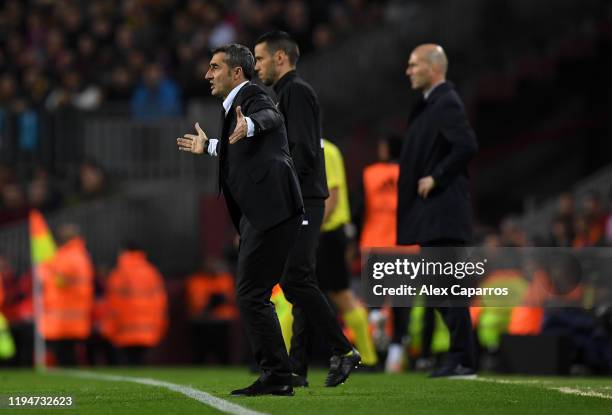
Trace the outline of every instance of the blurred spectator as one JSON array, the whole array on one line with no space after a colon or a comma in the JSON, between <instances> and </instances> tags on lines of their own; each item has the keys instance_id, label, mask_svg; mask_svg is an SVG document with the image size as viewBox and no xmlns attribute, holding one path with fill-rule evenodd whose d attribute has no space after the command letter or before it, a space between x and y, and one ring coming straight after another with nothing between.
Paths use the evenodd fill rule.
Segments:
<instances>
[{"instance_id":1,"label":"blurred spectator","mask_svg":"<svg viewBox=\"0 0 612 415\"><path fill-rule=\"evenodd\" d=\"M105 99L113 101L129 101L132 95L134 84L133 76L126 66L120 65L115 67L112 71L110 79L106 87L105 94Z\"/></svg>"},{"instance_id":2,"label":"blurred spectator","mask_svg":"<svg viewBox=\"0 0 612 415\"><path fill-rule=\"evenodd\" d=\"M316 26L313 31L312 38L312 42L316 50L320 50L324 49L328 47L333 43L334 39L334 34L331 28L328 24L323 23Z\"/></svg>"},{"instance_id":3,"label":"blurred spectator","mask_svg":"<svg viewBox=\"0 0 612 415\"><path fill-rule=\"evenodd\" d=\"M15 345L10 330L8 322L2 310L4 301L4 274L6 271L6 259L0 252L0 360L7 360L12 358L15 354Z\"/></svg>"},{"instance_id":4,"label":"blurred spectator","mask_svg":"<svg viewBox=\"0 0 612 415\"><path fill-rule=\"evenodd\" d=\"M604 237L604 241L607 246L612 246L612 188L608 192L608 197L607 216L605 220Z\"/></svg>"},{"instance_id":5,"label":"blurred spectator","mask_svg":"<svg viewBox=\"0 0 612 415\"><path fill-rule=\"evenodd\" d=\"M573 233L574 235L573 226L569 228L566 220L562 217L557 216L553 221L551 228L551 235L549 245L553 247L567 247L572 246L573 240Z\"/></svg>"},{"instance_id":6,"label":"blurred spectator","mask_svg":"<svg viewBox=\"0 0 612 415\"><path fill-rule=\"evenodd\" d=\"M310 14L310 10L308 4L302 0L290 0L285 7L285 30L295 39L299 46L301 54L303 54L311 52L313 48L311 31L312 29Z\"/></svg>"},{"instance_id":7,"label":"blurred spectator","mask_svg":"<svg viewBox=\"0 0 612 415\"><path fill-rule=\"evenodd\" d=\"M558 220L563 221L565 229L569 232L569 237L573 240L574 236L575 208L575 203L574 196L568 192L564 192L558 197L557 218Z\"/></svg>"},{"instance_id":8,"label":"blurred spectator","mask_svg":"<svg viewBox=\"0 0 612 415\"><path fill-rule=\"evenodd\" d=\"M230 337L233 324L238 318L238 312L235 302L235 287L233 277L215 260L208 258L203 261L199 271L187 277L186 284L186 297L189 317L192 330L195 362L199 364L206 363L209 357L213 359L218 363L228 363L230 355L227 350L230 343Z\"/></svg>"},{"instance_id":9,"label":"blurred spectator","mask_svg":"<svg viewBox=\"0 0 612 415\"><path fill-rule=\"evenodd\" d=\"M57 361L60 366L73 366L78 363L77 348L84 346L83 341L89 337L91 329L91 317L93 309L93 265L83 239L77 226L73 224L64 224L59 227L58 236L59 248L53 259L39 268L40 277L43 285L43 318L40 326L42 336L47 342Z\"/></svg>"},{"instance_id":10,"label":"blurred spectator","mask_svg":"<svg viewBox=\"0 0 612 415\"><path fill-rule=\"evenodd\" d=\"M28 96L27 97L31 103L33 108L39 110L44 107L44 104L51 87L49 79L46 77L38 67L30 67L25 72L22 79L23 89L27 92Z\"/></svg>"},{"instance_id":11,"label":"blurred spectator","mask_svg":"<svg viewBox=\"0 0 612 415\"><path fill-rule=\"evenodd\" d=\"M603 242L603 231L599 227L593 226L587 215L583 214L576 217L575 224L575 237L573 241L572 246L579 248L585 247L600 246Z\"/></svg>"},{"instance_id":12,"label":"blurred spectator","mask_svg":"<svg viewBox=\"0 0 612 415\"><path fill-rule=\"evenodd\" d=\"M16 95L17 91L17 83L15 77L8 73L4 73L0 78L0 108L7 108L12 102Z\"/></svg>"},{"instance_id":13,"label":"blurred spectator","mask_svg":"<svg viewBox=\"0 0 612 415\"><path fill-rule=\"evenodd\" d=\"M164 75L161 66L156 63L151 63L147 65L143 81L137 88L132 98L132 114L136 119L144 121L150 121L168 117L179 116L182 110L180 92L176 83Z\"/></svg>"},{"instance_id":14,"label":"blurred spectator","mask_svg":"<svg viewBox=\"0 0 612 415\"><path fill-rule=\"evenodd\" d=\"M3 163L0 163L0 192L3 192L2 191L7 184L11 183L14 179L14 172L12 168L8 165Z\"/></svg>"},{"instance_id":15,"label":"blurred spectator","mask_svg":"<svg viewBox=\"0 0 612 415\"><path fill-rule=\"evenodd\" d=\"M60 192L53 182L48 171L43 167L38 167L33 178L28 185L28 198L30 207L35 208L43 212L47 212L59 208L63 200Z\"/></svg>"},{"instance_id":16,"label":"blurred spectator","mask_svg":"<svg viewBox=\"0 0 612 415\"><path fill-rule=\"evenodd\" d=\"M29 159L33 158L35 152L38 147L39 137L39 114L30 105L26 98L20 97L13 100L13 112L16 117L16 125L19 149L22 154L22 159Z\"/></svg>"},{"instance_id":17,"label":"blurred spectator","mask_svg":"<svg viewBox=\"0 0 612 415\"><path fill-rule=\"evenodd\" d=\"M77 43L77 57L76 68L77 70L85 80L91 80L97 83L99 70L101 69L96 67L96 58L97 46L92 36L88 33L84 33L79 36Z\"/></svg>"},{"instance_id":18,"label":"blurred spectator","mask_svg":"<svg viewBox=\"0 0 612 415\"><path fill-rule=\"evenodd\" d=\"M155 266L147 260L145 252L134 243L126 243L118 258L116 266L108 277L104 302L106 315L103 319L102 326L102 333L120 351L122 364L139 365L144 363L146 351L160 343L167 329L167 296L163 278Z\"/></svg>"},{"instance_id":19,"label":"blurred spectator","mask_svg":"<svg viewBox=\"0 0 612 415\"><path fill-rule=\"evenodd\" d=\"M520 247L527 246L529 242L526 234L520 223L518 218L513 216L509 216L503 220L500 226L501 234L500 234L502 246L509 247Z\"/></svg>"},{"instance_id":20,"label":"blurred spectator","mask_svg":"<svg viewBox=\"0 0 612 415\"><path fill-rule=\"evenodd\" d=\"M200 98L210 96L210 83L204 79L204 74L207 72L210 60L209 54L204 54L196 57L195 48L189 44L185 43L181 43L177 50L177 56L179 68L178 71L178 77L181 89L184 93L185 99Z\"/></svg>"},{"instance_id":21,"label":"blurred spectator","mask_svg":"<svg viewBox=\"0 0 612 415\"><path fill-rule=\"evenodd\" d=\"M53 111L60 108L71 107L81 110L91 110L95 109L100 105L102 97L101 90L99 87L92 84L88 85L84 85L80 74L76 71L70 71L62 77L62 85L57 87L52 91L47 99L46 104L47 109Z\"/></svg>"},{"instance_id":22,"label":"blurred spectator","mask_svg":"<svg viewBox=\"0 0 612 415\"><path fill-rule=\"evenodd\" d=\"M14 183L8 183L2 189L0 211L0 224L12 221L21 220L26 218L29 210L27 204L26 198L24 193L18 184Z\"/></svg>"},{"instance_id":23,"label":"blurred spectator","mask_svg":"<svg viewBox=\"0 0 612 415\"><path fill-rule=\"evenodd\" d=\"M16 357L8 364L14 364L20 366L32 366L34 338L32 290L32 278L30 270L19 276L14 273L8 257L0 254L0 274L4 289L4 300L1 311L9 322L12 334L16 344Z\"/></svg>"},{"instance_id":24,"label":"blurred spectator","mask_svg":"<svg viewBox=\"0 0 612 415\"><path fill-rule=\"evenodd\" d=\"M96 163L90 160L82 163L79 169L79 175L77 185L77 193L72 196L72 203L92 200L109 194L109 186L106 175L100 166Z\"/></svg>"},{"instance_id":25,"label":"blurred spectator","mask_svg":"<svg viewBox=\"0 0 612 415\"><path fill-rule=\"evenodd\" d=\"M360 196L355 204L353 220L361 230L359 241L361 252L374 247L395 247L397 239L396 231L397 225L397 199L399 171L398 159L401 151L401 138L390 135L378 141L377 153L378 157L378 162L365 167L362 176L362 189ZM385 368L387 372L399 372L403 369L404 359L404 349L402 341L406 334L410 310L406 308L396 307L392 309L394 325L393 335L388 350ZM327 149L325 149L326 165L328 156ZM328 183L330 183L330 173L328 173ZM433 309L429 309L427 313L433 313ZM427 346L427 352L431 349ZM321 237L323 241L323 232Z\"/></svg>"},{"instance_id":26,"label":"blurred spectator","mask_svg":"<svg viewBox=\"0 0 612 415\"><path fill-rule=\"evenodd\" d=\"M481 245L486 248L491 249L492 252L496 252L495 248L502 246L501 239L498 233L493 229L486 229L483 233L482 240L480 244Z\"/></svg>"},{"instance_id":27,"label":"blurred spectator","mask_svg":"<svg viewBox=\"0 0 612 415\"><path fill-rule=\"evenodd\" d=\"M582 213L585 217L588 227L589 239L595 243L603 242L604 231L606 224L606 216L603 209L603 205L600 193L593 191L589 191L582 201Z\"/></svg>"}]
</instances>

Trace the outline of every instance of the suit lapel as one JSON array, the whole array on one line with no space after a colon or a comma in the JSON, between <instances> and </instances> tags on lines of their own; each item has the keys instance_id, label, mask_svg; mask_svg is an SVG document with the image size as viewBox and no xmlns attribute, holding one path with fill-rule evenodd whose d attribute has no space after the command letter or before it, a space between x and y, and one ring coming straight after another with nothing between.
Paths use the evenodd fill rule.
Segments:
<instances>
[{"instance_id":1,"label":"suit lapel","mask_svg":"<svg viewBox=\"0 0 612 415\"><path fill-rule=\"evenodd\" d=\"M409 119L408 120L410 125L417 117L418 117L425 108L426 107L426 103L425 99L421 96L418 101L416 105L413 108L409 115Z\"/></svg>"},{"instance_id":2,"label":"suit lapel","mask_svg":"<svg viewBox=\"0 0 612 415\"><path fill-rule=\"evenodd\" d=\"M235 109L242 101L243 92L249 84L243 86L236 95L229 110L226 115L224 108L222 106L220 115L222 128L219 145L219 169L218 173L219 183L219 191L221 188L222 175L224 175L224 171L227 167L229 150L230 150L229 137L233 131L232 127L235 123L236 118Z\"/></svg>"},{"instance_id":3,"label":"suit lapel","mask_svg":"<svg viewBox=\"0 0 612 415\"><path fill-rule=\"evenodd\" d=\"M217 171L218 193L220 196L222 189L222 176L224 167L226 152L226 145L225 143L227 139L225 132L226 128L226 120L225 111L223 107L221 108L220 117L221 132L218 147L218 156Z\"/></svg>"}]
</instances>

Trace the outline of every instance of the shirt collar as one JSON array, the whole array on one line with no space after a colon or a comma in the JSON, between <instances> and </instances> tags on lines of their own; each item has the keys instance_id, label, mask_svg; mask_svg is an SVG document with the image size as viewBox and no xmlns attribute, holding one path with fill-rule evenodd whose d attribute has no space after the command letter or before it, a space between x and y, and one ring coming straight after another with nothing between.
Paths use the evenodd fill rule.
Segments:
<instances>
[{"instance_id":1,"label":"shirt collar","mask_svg":"<svg viewBox=\"0 0 612 415\"><path fill-rule=\"evenodd\" d=\"M423 92L424 98L426 101L430 95L433 91L435 89L446 82L445 80L442 80L428 89Z\"/></svg>"},{"instance_id":2,"label":"shirt collar","mask_svg":"<svg viewBox=\"0 0 612 415\"><path fill-rule=\"evenodd\" d=\"M234 100L236 96L242 87L248 83L249 81L247 80L238 85L232 89L232 90L227 96L223 102L223 106L225 110L225 111L226 116L227 114L231 108Z\"/></svg>"},{"instance_id":3,"label":"shirt collar","mask_svg":"<svg viewBox=\"0 0 612 415\"><path fill-rule=\"evenodd\" d=\"M273 88L276 94L279 94L280 90L282 90L284 86L288 83L293 79L297 77L297 71L294 69L289 71L285 74L274 84Z\"/></svg>"}]
</instances>

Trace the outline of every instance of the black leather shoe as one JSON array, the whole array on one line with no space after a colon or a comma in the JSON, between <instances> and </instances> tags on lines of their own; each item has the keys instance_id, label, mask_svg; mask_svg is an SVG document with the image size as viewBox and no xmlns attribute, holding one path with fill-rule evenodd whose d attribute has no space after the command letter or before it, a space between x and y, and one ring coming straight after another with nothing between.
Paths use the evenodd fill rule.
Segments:
<instances>
[{"instance_id":1,"label":"black leather shoe","mask_svg":"<svg viewBox=\"0 0 612 415\"><path fill-rule=\"evenodd\" d=\"M297 387L309 387L309 383L306 376L297 374L293 373L295 374L292 374L292 385L294 388Z\"/></svg>"},{"instance_id":2,"label":"black leather shoe","mask_svg":"<svg viewBox=\"0 0 612 415\"><path fill-rule=\"evenodd\" d=\"M339 355L335 355L330 358L330 368L326 379L325 386L330 387L334 387L342 383L344 383L354 369L360 365L361 361L360 353L354 348L351 354L342 356Z\"/></svg>"},{"instance_id":3,"label":"black leather shoe","mask_svg":"<svg viewBox=\"0 0 612 415\"><path fill-rule=\"evenodd\" d=\"M290 396L294 396L293 388L291 385L271 384L261 380L262 379L257 379L253 384L245 388L241 389L233 390L231 393L232 396L254 396L267 395Z\"/></svg>"},{"instance_id":4,"label":"black leather shoe","mask_svg":"<svg viewBox=\"0 0 612 415\"><path fill-rule=\"evenodd\" d=\"M429 378L437 378L460 379L473 379L477 377L476 372L471 368L458 364L456 365L445 365L433 371L429 376Z\"/></svg>"}]
</instances>

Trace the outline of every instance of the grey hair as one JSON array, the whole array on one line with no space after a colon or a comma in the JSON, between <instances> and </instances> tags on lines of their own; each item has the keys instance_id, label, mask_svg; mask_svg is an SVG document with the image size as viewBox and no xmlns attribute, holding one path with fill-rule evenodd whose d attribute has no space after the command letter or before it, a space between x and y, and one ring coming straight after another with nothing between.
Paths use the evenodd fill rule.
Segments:
<instances>
[{"instance_id":1,"label":"grey hair","mask_svg":"<svg viewBox=\"0 0 612 415\"><path fill-rule=\"evenodd\" d=\"M246 46L235 43L230 44L218 47L212 50L212 55L219 53L225 53L225 61L231 69L237 67L241 68L245 78L248 80L252 79L254 72L255 60L252 53Z\"/></svg>"}]
</instances>

